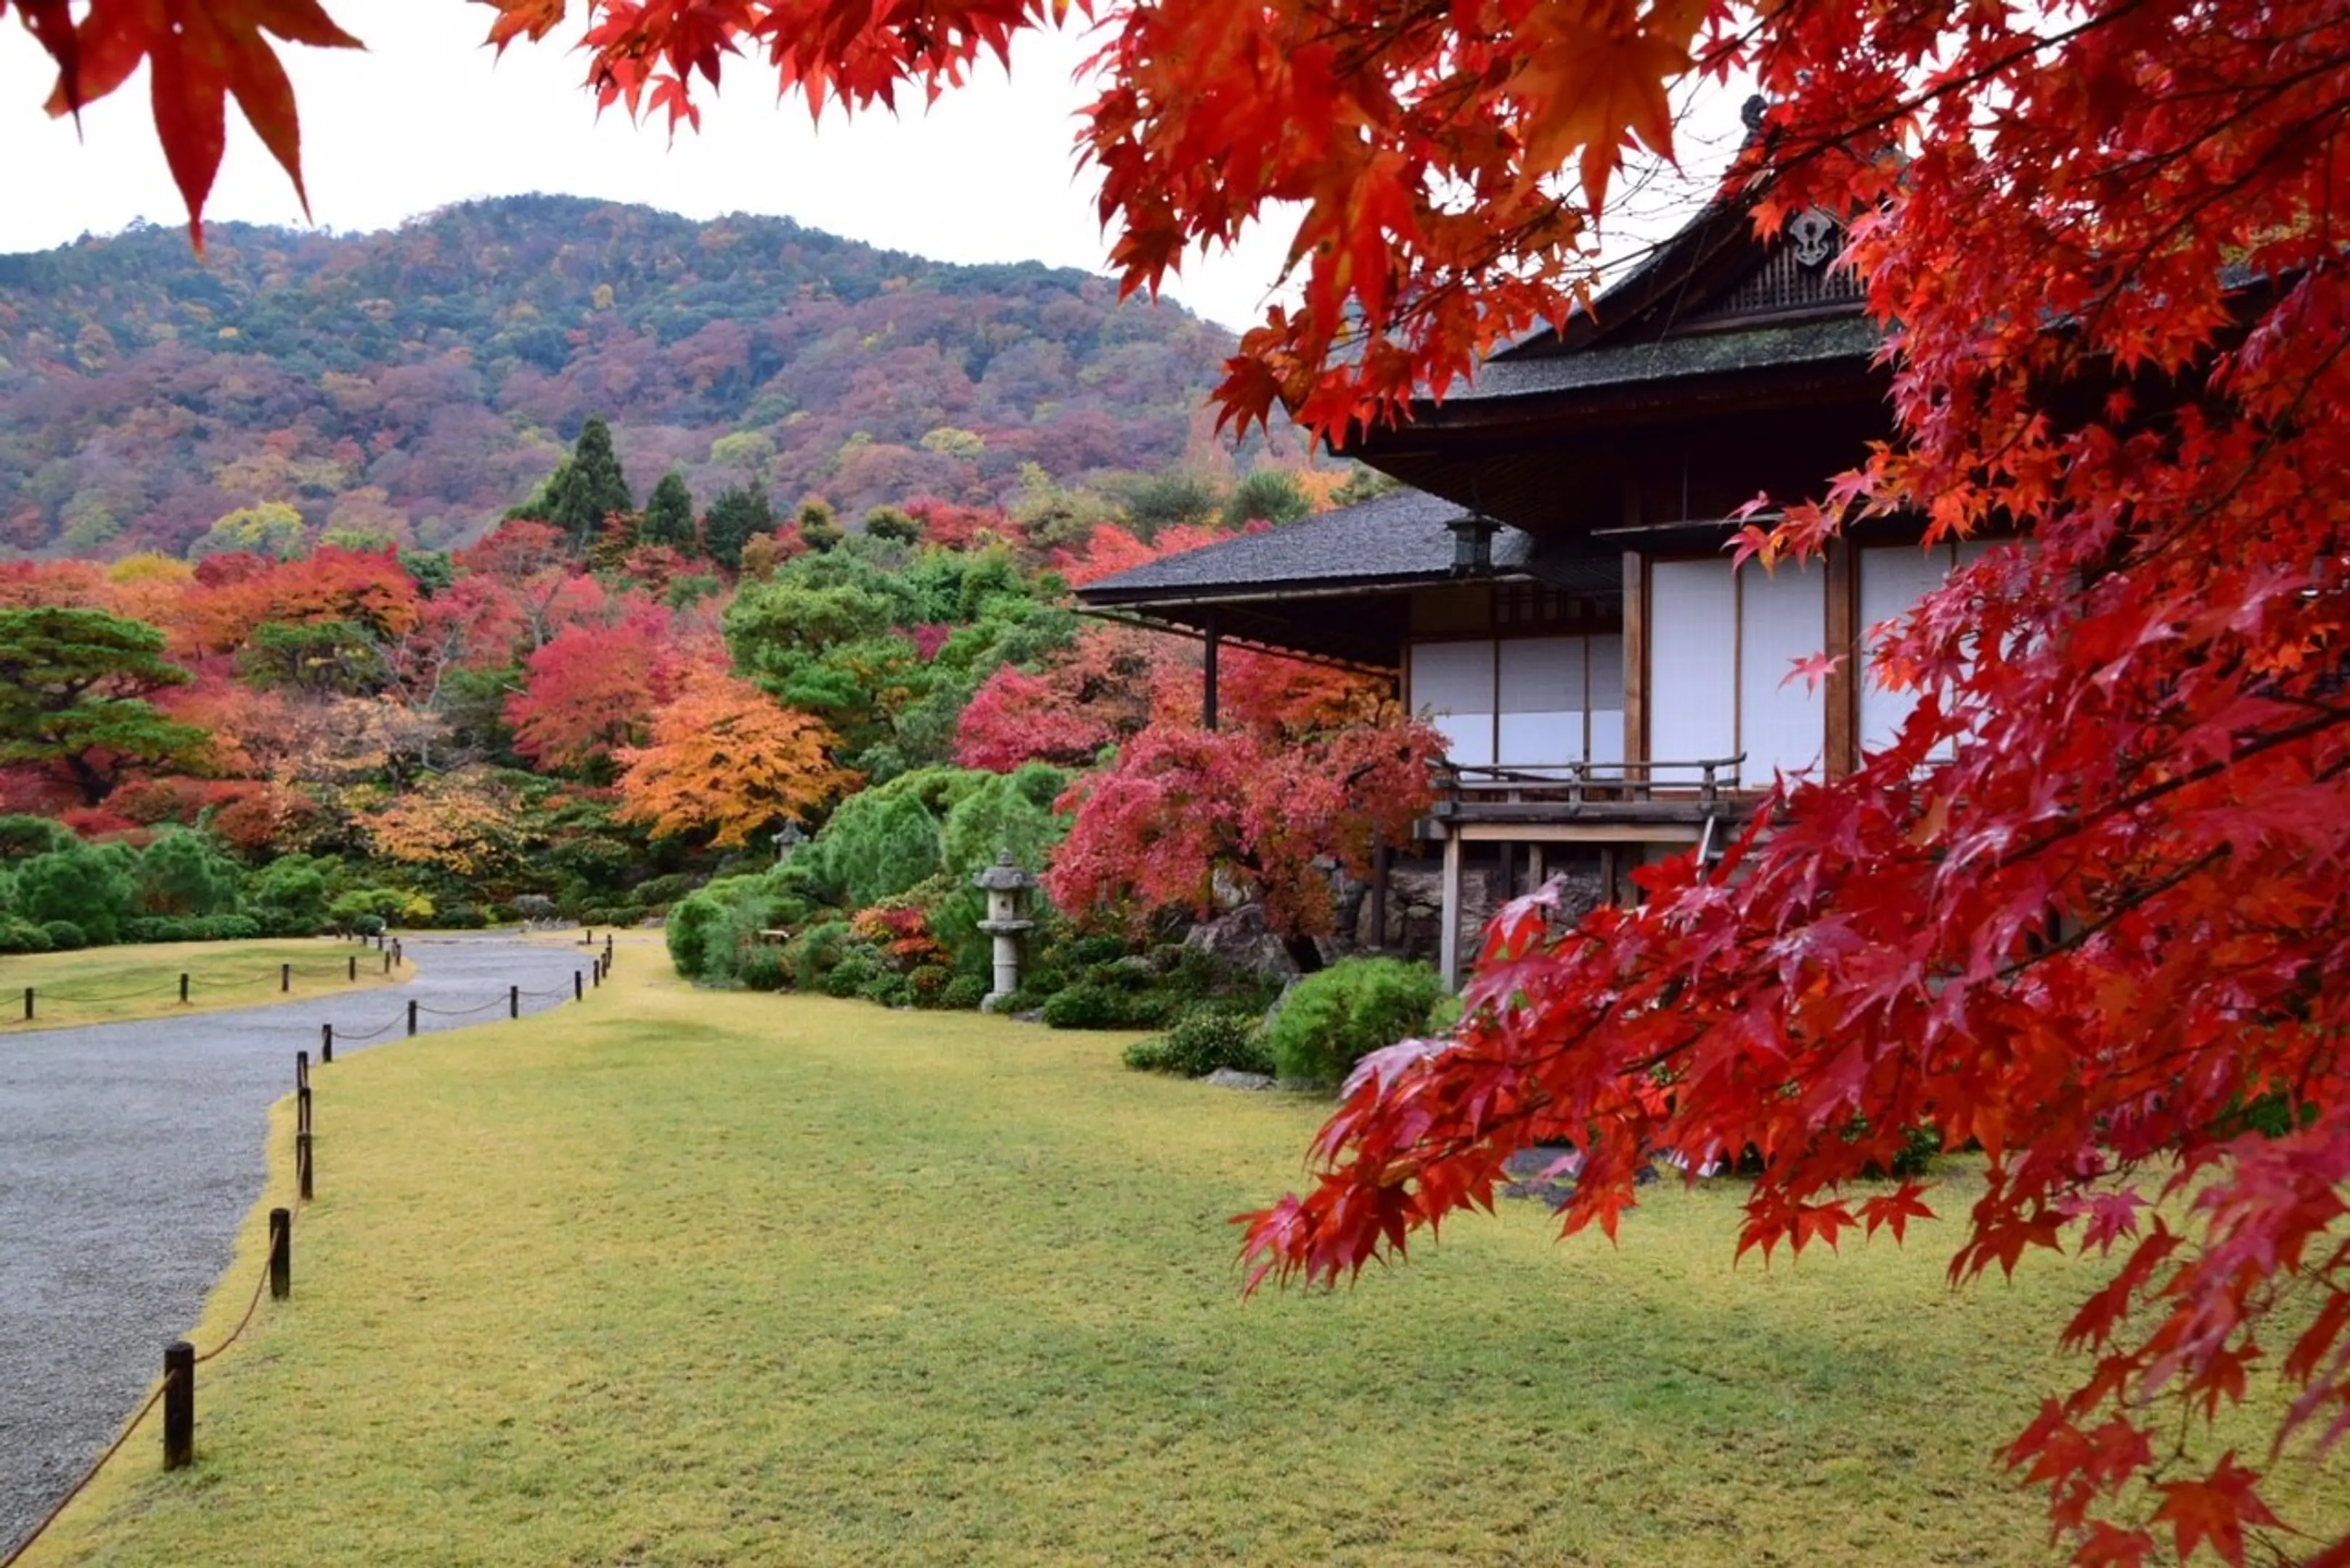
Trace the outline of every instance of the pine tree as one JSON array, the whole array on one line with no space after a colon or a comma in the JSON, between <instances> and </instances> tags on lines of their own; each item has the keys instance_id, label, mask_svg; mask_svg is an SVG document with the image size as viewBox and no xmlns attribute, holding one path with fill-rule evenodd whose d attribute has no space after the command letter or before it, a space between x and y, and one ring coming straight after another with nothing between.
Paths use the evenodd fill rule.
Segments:
<instances>
[{"instance_id":1,"label":"pine tree","mask_svg":"<svg viewBox=\"0 0 2350 1568\"><path fill-rule=\"evenodd\" d=\"M732 571L740 569L743 547L754 535L771 531L775 521L770 502L762 487L733 485L717 497L704 519L705 549L710 558Z\"/></svg>"},{"instance_id":2,"label":"pine tree","mask_svg":"<svg viewBox=\"0 0 2350 1568\"><path fill-rule=\"evenodd\" d=\"M649 499L638 535L639 543L669 546L691 554L695 545L695 527L692 497L683 476L673 468L661 478Z\"/></svg>"},{"instance_id":3,"label":"pine tree","mask_svg":"<svg viewBox=\"0 0 2350 1568\"><path fill-rule=\"evenodd\" d=\"M572 453L546 485L544 519L564 528L577 545L593 540L609 514L634 511L634 503L605 419L592 414L587 421Z\"/></svg>"}]
</instances>

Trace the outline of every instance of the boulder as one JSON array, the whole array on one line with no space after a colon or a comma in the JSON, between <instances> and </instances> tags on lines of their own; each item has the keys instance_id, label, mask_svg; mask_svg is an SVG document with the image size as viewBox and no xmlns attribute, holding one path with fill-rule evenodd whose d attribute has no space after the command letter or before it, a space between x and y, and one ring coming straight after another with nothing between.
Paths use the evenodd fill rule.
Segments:
<instances>
[{"instance_id":1,"label":"boulder","mask_svg":"<svg viewBox=\"0 0 2350 1568\"><path fill-rule=\"evenodd\" d=\"M1248 904L1193 927L1185 939L1185 945L1201 950L1221 965L1235 971L1285 978L1297 974L1297 968L1280 939L1270 929L1262 906Z\"/></svg>"},{"instance_id":2,"label":"boulder","mask_svg":"<svg viewBox=\"0 0 2350 1568\"><path fill-rule=\"evenodd\" d=\"M1269 1090L1275 1086L1275 1080L1272 1075L1247 1072L1231 1068L1221 1068L1208 1075L1203 1081L1213 1085L1250 1091Z\"/></svg>"}]
</instances>

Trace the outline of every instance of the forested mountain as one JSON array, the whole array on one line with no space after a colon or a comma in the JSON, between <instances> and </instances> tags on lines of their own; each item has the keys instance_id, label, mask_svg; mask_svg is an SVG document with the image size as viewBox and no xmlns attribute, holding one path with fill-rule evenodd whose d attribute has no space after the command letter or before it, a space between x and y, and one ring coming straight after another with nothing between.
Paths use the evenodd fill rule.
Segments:
<instances>
[{"instance_id":1,"label":"forested mountain","mask_svg":"<svg viewBox=\"0 0 2350 1568\"><path fill-rule=\"evenodd\" d=\"M143 228L40 254L0 256L0 551L112 556L144 548L178 553L227 512L268 502L294 504L312 528L430 546L466 541L538 483L591 413L608 417L638 499L673 464L702 499L737 482L764 483L784 506L817 493L847 512L924 494L972 503L1010 498L1027 463L1065 483L1211 456L1201 399L1232 345L1227 334L1175 306L1119 300L1108 281L1045 265L953 266L853 243L777 219L735 216L702 223L645 208L536 195L459 205L389 232L348 236L215 223L200 261L178 228Z\"/></svg>"}]
</instances>

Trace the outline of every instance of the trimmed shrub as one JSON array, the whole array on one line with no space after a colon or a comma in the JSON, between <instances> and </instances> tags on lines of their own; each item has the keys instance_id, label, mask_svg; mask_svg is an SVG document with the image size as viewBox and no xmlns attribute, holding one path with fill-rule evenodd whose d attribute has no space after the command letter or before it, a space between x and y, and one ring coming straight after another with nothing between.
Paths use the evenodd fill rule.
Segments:
<instances>
[{"instance_id":1,"label":"trimmed shrub","mask_svg":"<svg viewBox=\"0 0 2350 1568\"><path fill-rule=\"evenodd\" d=\"M807 929L787 944L783 951L794 985L804 992L824 990L829 974L846 954L854 938L847 921L829 919Z\"/></svg>"},{"instance_id":2,"label":"trimmed shrub","mask_svg":"<svg viewBox=\"0 0 2350 1568\"><path fill-rule=\"evenodd\" d=\"M14 954L43 953L52 950L48 937L42 927L12 916L0 919L0 953Z\"/></svg>"},{"instance_id":3,"label":"trimmed shrub","mask_svg":"<svg viewBox=\"0 0 2350 1568\"><path fill-rule=\"evenodd\" d=\"M947 989L957 978L951 970L938 964L925 964L915 967L907 977L908 987L915 1006L924 1008L936 1008L943 1005L942 998Z\"/></svg>"},{"instance_id":4,"label":"trimmed shrub","mask_svg":"<svg viewBox=\"0 0 2350 1568\"><path fill-rule=\"evenodd\" d=\"M853 997L863 993L867 988L885 980L895 980L877 951L863 944L853 944L844 948L837 961L823 977L820 987L827 994L838 998Z\"/></svg>"},{"instance_id":5,"label":"trimmed shrub","mask_svg":"<svg viewBox=\"0 0 2350 1568\"><path fill-rule=\"evenodd\" d=\"M1325 1084L1344 1079L1362 1056L1420 1032L1443 991L1433 968L1426 964L1389 959L1348 959L1301 980L1266 1031L1264 1044L1281 1077Z\"/></svg>"},{"instance_id":6,"label":"trimmed shrub","mask_svg":"<svg viewBox=\"0 0 2350 1568\"><path fill-rule=\"evenodd\" d=\"M756 991L774 992L787 989L790 981L782 949L771 944L754 943L740 950L734 968L735 979L745 988Z\"/></svg>"},{"instance_id":7,"label":"trimmed shrub","mask_svg":"<svg viewBox=\"0 0 2350 1568\"><path fill-rule=\"evenodd\" d=\"M1043 1022L1054 1028L1088 1029L1149 1028L1164 1025L1175 1011L1175 999L1155 992L1121 990L1090 978L1059 991L1044 1002Z\"/></svg>"},{"instance_id":8,"label":"trimmed shrub","mask_svg":"<svg viewBox=\"0 0 2350 1568\"><path fill-rule=\"evenodd\" d=\"M41 929L48 940L51 950L63 951L78 950L89 945L88 940L80 926L68 919L52 919L44 922Z\"/></svg>"},{"instance_id":9,"label":"trimmed shrub","mask_svg":"<svg viewBox=\"0 0 2350 1568\"><path fill-rule=\"evenodd\" d=\"M38 923L65 920L81 929L88 941L102 946L116 941L123 923L133 915L136 855L122 845L86 846L76 844L69 848L35 856L20 863L14 876L14 902L19 917Z\"/></svg>"},{"instance_id":10,"label":"trimmed shrub","mask_svg":"<svg viewBox=\"0 0 2350 1568\"><path fill-rule=\"evenodd\" d=\"M1166 1065L1162 1070L1199 1078L1223 1068L1255 1073L1272 1073L1273 1064L1261 1042L1253 1021L1232 1012L1210 1008L1196 1008L1182 1015L1164 1038Z\"/></svg>"},{"instance_id":11,"label":"trimmed shrub","mask_svg":"<svg viewBox=\"0 0 2350 1568\"><path fill-rule=\"evenodd\" d=\"M1166 1036L1147 1036L1128 1044L1122 1054L1123 1064L1129 1070L1147 1072L1174 1072Z\"/></svg>"},{"instance_id":12,"label":"trimmed shrub","mask_svg":"<svg viewBox=\"0 0 2350 1568\"><path fill-rule=\"evenodd\" d=\"M989 979L969 974L960 974L953 977L940 994L937 1005L942 1009L962 1011L975 1011L990 992L992 983Z\"/></svg>"}]
</instances>

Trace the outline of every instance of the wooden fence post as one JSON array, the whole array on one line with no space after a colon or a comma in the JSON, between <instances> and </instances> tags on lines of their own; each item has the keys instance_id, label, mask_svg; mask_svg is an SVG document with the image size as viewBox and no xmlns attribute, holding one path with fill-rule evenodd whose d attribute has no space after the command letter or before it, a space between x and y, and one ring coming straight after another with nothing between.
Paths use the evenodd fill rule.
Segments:
<instances>
[{"instance_id":1,"label":"wooden fence post","mask_svg":"<svg viewBox=\"0 0 2350 1568\"><path fill-rule=\"evenodd\" d=\"M274 1300L283 1300L290 1297L291 1281L291 1213L287 1208L279 1207L271 1209L269 1215L270 1252L269 1257L270 1293Z\"/></svg>"},{"instance_id":2,"label":"wooden fence post","mask_svg":"<svg viewBox=\"0 0 2350 1568\"><path fill-rule=\"evenodd\" d=\"M304 1201L311 1200L314 1193L313 1137L308 1130L297 1132L296 1144L296 1158L299 1196Z\"/></svg>"},{"instance_id":3,"label":"wooden fence post","mask_svg":"<svg viewBox=\"0 0 2350 1568\"><path fill-rule=\"evenodd\" d=\"M308 1136L312 1127L312 1088L306 1083L297 1088L297 1138Z\"/></svg>"},{"instance_id":4,"label":"wooden fence post","mask_svg":"<svg viewBox=\"0 0 2350 1568\"><path fill-rule=\"evenodd\" d=\"M171 1471L192 1465L193 1457L195 1354L193 1345L182 1338L168 1346L164 1357L163 1430L164 1469Z\"/></svg>"},{"instance_id":5,"label":"wooden fence post","mask_svg":"<svg viewBox=\"0 0 2350 1568\"><path fill-rule=\"evenodd\" d=\"M36 1016L36 987L26 986L23 992L23 1017L25 1022L33 1022Z\"/></svg>"},{"instance_id":6,"label":"wooden fence post","mask_svg":"<svg viewBox=\"0 0 2350 1568\"><path fill-rule=\"evenodd\" d=\"M418 1032L419 1003L411 998L407 1003L406 1033L412 1038Z\"/></svg>"},{"instance_id":7,"label":"wooden fence post","mask_svg":"<svg viewBox=\"0 0 2350 1568\"><path fill-rule=\"evenodd\" d=\"M321 1064L331 1064L333 1058L334 1031L330 1022L321 1025L321 1051L320 1059Z\"/></svg>"},{"instance_id":8,"label":"wooden fence post","mask_svg":"<svg viewBox=\"0 0 2350 1568\"><path fill-rule=\"evenodd\" d=\"M584 972L575 969L574 979L575 1002L583 999L585 992Z\"/></svg>"},{"instance_id":9,"label":"wooden fence post","mask_svg":"<svg viewBox=\"0 0 2350 1568\"><path fill-rule=\"evenodd\" d=\"M186 1006L190 1002L191 977L187 972L180 973L178 983L179 1003Z\"/></svg>"},{"instance_id":10,"label":"wooden fence post","mask_svg":"<svg viewBox=\"0 0 2350 1568\"><path fill-rule=\"evenodd\" d=\"M297 1050L296 1054L296 1091L308 1088L308 1054L307 1050Z\"/></svg>"},{"instance_id":11,"label":"wooden fence post","mask_svg":"<svg viewBox=\"0 0 2350 1568\"><path fill-rule=\"evenodd\" d=\"M393 953L387 951L383 956L383 972L388 975L392 971L394 958Z\"/></svg>"},{"instance_id":12,"label":"wooden fence post","mask_svg":"<svg viewBox=\"0 0 2350 1568\"><path fill-rule=\"evenodd\" d=\"M510 1019L519 1019L519 985L509 985L509 1012Z\"/></svg>"},{"instance_id":13,"label":"wooden fence post","mask_svg":"<svg viewBox=\"0 0 2350 1568\"><path fill-rule=\"evenodd\" d=\"M358 960L356 954L347 956L347 982L355 982L357 978Z\"/></svg>"},{"instance_id":14,"label":"wooden fence post","mask_svg":"<svg viewBox=\"0 0 2350 1568\"><path fill-rule=\"evenodd\" d=\"M290 992L293 965L289 962L280 965L281 993Z\"/></svg>"}]
</instances>

